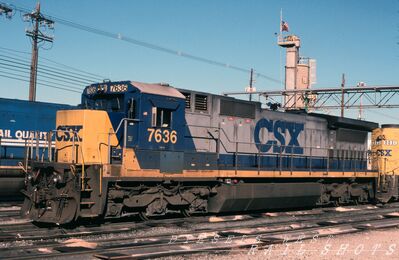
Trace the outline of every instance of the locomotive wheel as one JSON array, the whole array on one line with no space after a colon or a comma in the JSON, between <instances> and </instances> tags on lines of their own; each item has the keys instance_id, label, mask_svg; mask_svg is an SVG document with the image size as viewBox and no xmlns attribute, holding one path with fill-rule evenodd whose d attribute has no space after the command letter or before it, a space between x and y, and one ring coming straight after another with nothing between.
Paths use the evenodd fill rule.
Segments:
<instances>
[{"instance_id":1,"label":"locomotive wheel","mask_svg":"<svg viewBox=\"0 0 399 260\"><path fill-rule=\"evenodd\" d=\"M142 211L138 213L139 218L143 221L148 221L149 219L149 218L145 211Z\"/></svg>"}]
</instances>

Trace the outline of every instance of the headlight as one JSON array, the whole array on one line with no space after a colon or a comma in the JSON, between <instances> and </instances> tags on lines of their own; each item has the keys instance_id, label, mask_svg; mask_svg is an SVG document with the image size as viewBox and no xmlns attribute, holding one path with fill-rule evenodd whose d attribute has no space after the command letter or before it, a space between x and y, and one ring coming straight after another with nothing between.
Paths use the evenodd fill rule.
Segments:
<instances>
[{"instance_id":1,"label":"headlight","mask_svg":"<svg viewBox=\"0 0 399 260\"><path fill-rule=\"evenodd\" d=\"M56 173L54 173L53 177L53 181L55 184L63 182L61 181L63 180L61 175Z\"/></svg>"},{"instance_id":2,"label":"headlight","mask_svg":"<svg viewBox=\"0 0 399 260\"><path fill-rule=\"evenodd\" d=\"M33 178L33 175L31 173L27 173L25 176L25 181L24 179L25 185L26 185L31 182L32 182Z\"/></svg>"}]
</instances>

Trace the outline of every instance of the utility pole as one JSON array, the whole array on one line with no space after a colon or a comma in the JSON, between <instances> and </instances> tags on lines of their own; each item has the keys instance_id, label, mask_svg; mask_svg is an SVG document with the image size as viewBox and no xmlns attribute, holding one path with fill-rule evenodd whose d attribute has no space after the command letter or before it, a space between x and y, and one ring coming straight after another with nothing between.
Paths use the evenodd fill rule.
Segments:
<instances>
[{"instance_id":1,"label":"utility pole","mask_svg":"<svg viewBox=\"0 0 399 260\"><path fill-rule=\"evenodd\" d=\"M36 89L37 77L38 55L38 43L43 42L53 42L53 37L45 34L40 31L40 27L46 26L51 29L53 28L53 21L43 16L40 12L40 3L38 2L35 9L32 13L24 15L24 20L32 23L33 27L32 29L26 31L26 35L32 39L32 54L30 72L29 98L29 101L36 101Z\"/></svg>"},{"instance_id":2,"label":"utility pole","mask_svg":"<svg viewBox=\"0 0 399 260\"><path fill-rule=\"evenodd\" d=\"M344 117L344 95L345 79L345 75L343 72L342 76L341 89L342 89L341 100L341 117Z\"/></svg>"},{"instance_id":3,"label":"utility pole","mask_svg":"<svg viewBox=\"0 0 399 260\"><path fill-rule=\"evenodd\" d=\"M250 75L250 79L249 84L250 92L249 101L252 101L252 97L253 85L253 68L251 68Z\"/></svg>"}]
</instances>

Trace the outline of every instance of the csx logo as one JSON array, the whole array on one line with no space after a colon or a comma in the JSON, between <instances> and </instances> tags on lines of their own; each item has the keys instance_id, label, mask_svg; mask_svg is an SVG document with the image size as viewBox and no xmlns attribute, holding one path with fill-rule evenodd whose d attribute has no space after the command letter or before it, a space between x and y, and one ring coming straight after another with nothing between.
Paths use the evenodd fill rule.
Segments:
<instances>
[{"instance_id":1,"label":"csx logo","mask_svg":"<svg viewBox=\"0 0 399 260\"><path fill-rule=\"evenodd\" d=\"M298 141L299 134L304 130L304 124L279 120L275 121L264 118L257 122L254 132L254 140L256 144L258 149L262 152L267 152L273 147L273 152L276 153L283 153L283 152L291 154L303 154L304 152ZM273 133L275 140L269 140L264 143L261 142L260 137L261 129L264 129L270 133ZM290 137L286 134L288 132Z\"/></svg>"},{"instance_id":2,"label":"csx logo","mask_svg":"<svg viewBox=\"0 0 399 260\"><path fill-rule=\"evenodd\" d=\"M84 127L81 125L61 125L57 127L56 140L59 141L66 141L64 142L73 141L78 142L82 141L82 138L78 135L79 131Z\"/></svg>"},{"instance_id":3,"label":"csx logo","mask_svg":"<svg viewBox=\"0 0 399 260\"><path fill-rule=\"evenodd\" d=\"M392 156L392 150L390 149L378 149L375 151L368 151L369 155L381 157L388 157Z\"/></svg>"}]
</instances>

